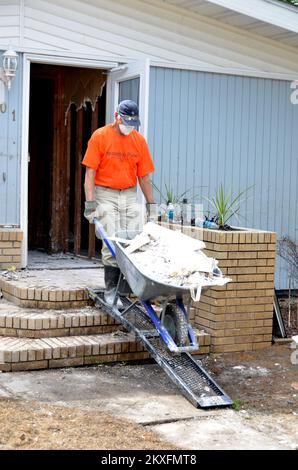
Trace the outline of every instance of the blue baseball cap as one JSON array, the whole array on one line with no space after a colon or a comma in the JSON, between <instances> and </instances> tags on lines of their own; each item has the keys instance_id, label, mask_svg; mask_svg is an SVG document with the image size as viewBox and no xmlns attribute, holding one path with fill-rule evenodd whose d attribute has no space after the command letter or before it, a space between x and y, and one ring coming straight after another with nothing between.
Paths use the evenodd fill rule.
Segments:
<instances>
[{"instance_id":1,"label":"blue baseball cap","mask_svg":"<svg viewBox=\"0 0 298 470\"><path fill-rule=\"evenodd\" d=\"M140 127L139 111L138 106L134 101L130 100L124 100L119 103L118 108L118 112L122 119L124 125L131 126L135 127L136 129L139 125Z\"/></svg>"}]
</instances>

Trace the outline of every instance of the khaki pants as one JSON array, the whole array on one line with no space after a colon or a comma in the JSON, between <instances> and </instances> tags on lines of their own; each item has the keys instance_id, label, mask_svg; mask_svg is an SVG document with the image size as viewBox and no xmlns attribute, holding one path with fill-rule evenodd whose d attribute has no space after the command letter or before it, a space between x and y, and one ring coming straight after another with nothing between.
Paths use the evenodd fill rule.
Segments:
<instances>
[{"instance_id":1,"label":"khaki pants","mask_svg":"<svg viewBox=\"0 0 298 470\"><path fill-rule=\"evenodd\" d=\"M96 185L95 188L95 200L97 204L97 216L101 222L108 236L113 236L118 230L142 230L144 219L144 214L143 207L137 201L137 187L119 190ZM103 241L102 254L102 260L104 265L111 266L117 266L117 262Z\"/></svg>"}]
</instances>

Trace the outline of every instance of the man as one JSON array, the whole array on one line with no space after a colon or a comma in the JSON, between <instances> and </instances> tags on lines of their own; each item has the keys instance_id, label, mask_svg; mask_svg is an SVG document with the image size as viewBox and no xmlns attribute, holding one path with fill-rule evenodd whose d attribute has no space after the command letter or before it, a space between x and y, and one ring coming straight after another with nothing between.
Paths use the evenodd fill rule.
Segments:
<instances>
[{"instance_id":1,"label":"man","mask_svg":"<svg viewBox=\"0 0 298 470\"><path fill-rule=\"evenodd\" d=\"M95 217L99 217L108 235L113 235L117 230L140 229L140 211L137 202L137 180L148 204L154 204L152 186L149 175L154 171L154 166L146 140L137 130L140 124L138 107L136 103L130 100L125 100L120 103L114 115L114 122L96 130L92 135L88 143L88 147L82 162L86 167L85 183L84 185L86 198L84 215L91 224ZM102 259L104 266L104 275L106 288L105 293L105 299L107 303L112 304L120 272L116 262L103 242ZM116 306L121 309L122 303L118 297Z\"/></svg>"}]
</instances>

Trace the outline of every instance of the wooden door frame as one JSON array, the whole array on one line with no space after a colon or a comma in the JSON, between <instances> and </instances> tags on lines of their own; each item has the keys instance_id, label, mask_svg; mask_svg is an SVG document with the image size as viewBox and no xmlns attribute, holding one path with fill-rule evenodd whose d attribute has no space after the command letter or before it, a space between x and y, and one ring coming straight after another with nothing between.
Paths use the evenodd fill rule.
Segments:
<instances>
[{"instance_id":1,"label":"wooden door frame","mask_svg":"<svg viewBox=\"0 0 298 470\"><path fill-rule=\"evenodd\" d=\"M30 69L31 63L36 63L48 65L55 65L74 66L88 68L109 70L119 65L119 62L98 60L91 57L89 58L67 57L43 54L24 53L23 58L23 75L22 98L22 115L23 117L21 127L21 161L20 194L20 227L23 233L23 237L21 257L21 267L24 268L28 265L28 179L29 147L29 118L30 96Z\"/></svg>"}]
</instances>

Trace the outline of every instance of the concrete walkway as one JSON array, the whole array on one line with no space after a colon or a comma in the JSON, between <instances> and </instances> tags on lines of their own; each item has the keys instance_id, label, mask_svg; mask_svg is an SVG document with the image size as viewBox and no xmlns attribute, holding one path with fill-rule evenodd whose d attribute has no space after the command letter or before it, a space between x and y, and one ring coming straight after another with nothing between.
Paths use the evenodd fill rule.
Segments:
<instances>
[{"instance_id":1,"label":"concrete walkway","mask_svg":"<svg viewBox=\"0 0 298 470\"><path fill-rule=\"evenodd\" d=\"M155 432L162 438L184 449L294 449L298 443L294 425L297 416L287 416L288 427L278 426L282 424L279 416L251 414L246 411L238 412L232 409L206 410L195 409L178 391L165 375L155 364L129 365L118 364L114 366L103 365L94 367L10 373L0 373L0 397L41 402L88 410L102 411L117 417L123 417L140 424Z\"/></svg>"}]
</instances>

